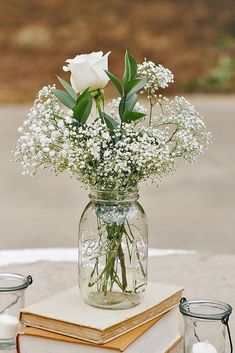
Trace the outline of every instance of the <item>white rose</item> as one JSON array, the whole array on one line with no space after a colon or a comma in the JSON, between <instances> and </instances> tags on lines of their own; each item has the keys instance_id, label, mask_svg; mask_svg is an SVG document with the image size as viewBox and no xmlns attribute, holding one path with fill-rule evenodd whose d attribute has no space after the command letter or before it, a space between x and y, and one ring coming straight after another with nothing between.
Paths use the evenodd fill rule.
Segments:
<instances>
[{"instance_id":1,"label":"white rose","mask_svg":"<svg viewBox=\"0 0 235 353\"><path fill-rule=\"evenodd\" d=\"M109 80L107 75L104 70L108 70L108 57L110 52L103 56L103 52L101 51L99 52L95 52L88 54L77 55L75 58L65 60L68 64L67 66L63 66L63 70L67 72L71 70L71 79L70 77L71 84L74 90L78 93L83 91L89 87L89 90L92 91L104 88L107 84Z\"/></svg>"}]
</instances>

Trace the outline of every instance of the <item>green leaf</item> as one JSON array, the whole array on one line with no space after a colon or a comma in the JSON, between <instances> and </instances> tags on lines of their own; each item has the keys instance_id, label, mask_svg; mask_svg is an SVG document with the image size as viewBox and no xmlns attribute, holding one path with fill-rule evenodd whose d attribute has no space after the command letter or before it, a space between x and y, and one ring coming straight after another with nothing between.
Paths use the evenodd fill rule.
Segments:
<instances>
[{"instance_id":1,"label":"green leaf","mask_svg":"<svg viewBox=\"0 0 235 353\"><path fill-rule=\"evenodd\" d=\"M124 62L125 62L123 78L123 86L125 87L127 83L131 78L131 65L130 63L128 51L126 49L125 58Z\"/></svg>"},{"instance_id":2,"label":"green leaf","mask_svg":"<svg viewBox=\"0 0 235 353\"><path fill-rule=\"evenodd\" d=\"M87 95L91 96L89 92L89 88L88 88L82 92L79 96L76 101L77 103L81 101L82 100L87 97Z\"/></svg>"},{"instance_id":3,"label":"green leaf","mask_svg":"<svg viewBox=\"0 0 235 353\"><path fill-rule=\"evenodd\" d=\"M84 124L89 116L92 108L92 99L90 95L87 95L87 97L79 101L73 109L74 114L74 118L77 120L82 124Z\"/></svg>"},{"instance_id":4,"label":"green leaf","mask_svg":"<svg viewBox=\"0 0 235 353\"><path fill-rule=\"evenodd\" d=\"M127 50L126 49L125 58L125 64L123 78L123 86L126 87L127 83L131 80L136 78L137 70L137 64L135 59L129 54Z\"/></svg>"},{"instance_id":5,"label":"green leaf","mask_svg":"<svg viewBox=\"0 0 235 353\"><path fill-rule=\"evenodd\" d=\"M54 88L53 92L58 99L67 107L70 109L73 109L76 104L76 100L75 102L74 100L68 93L61 90L55 89Z\"/></svg>"},{"instance_id":6,"label":"green leaf","mask_svg":"<svg viewBox=\"0 0 235 353\"><path fill-rule=\"evenodd\" d=\"M115 75L110 72L106 70L104 70L117 89L120 95L122 96L123 94L123 87L119 80L117 79Z\"/></svg>"},{"instance_id":7,"label":"green leaf","mask_svg":"<svg viewBox=\"0 0 235 353\"><path fill-rule=\"evenodd\" d=\"M125 111L125 112L123 116L123 122L132 122L140 119L144 117L145 116L147 115L142 113L137 112Z\"/></svg>"},{"instance_id":8,"label":"green leaf","mask_svg":"<svg viewBox=\"0 0 235 353\"><path fill-rule=\"evenodd\" d=\"M121 100L119 104L119 115L121 119L122 122L124 120L122 119L125 112L126 111L132 111L137 101L138 96L135 94L134 94L128 98L128 96L124 95Z\"/></svg>"},{"instance_id":9,"label":"green leaf","mask_svg":"<svg viewBox=\"0 0 235 353\"><path fill-rule=\"evenodd\" d=\"M61 84L70 95L75 101L75 103L77 99L77 95L76 93L70 84L63 79L58 76L57 77Z\"/></svg>"},{"instance_id":10,"label":"green leaf","mask_svg":"<svg viewBox=\"0 0 235 353\"><path fill-rule=\"evenodd\" d=\"M133 80L136 76L137 72L137 63L133 56L132 56L128 53L129 60L131 69L131 77Z\"/></svg>"},{"instance_id":11,"label":"green leaf","mask_svg":"<svg viewBox=\"0 0 235 353\"><path fill-rule=\"evenodd\" d=\"M87 120L91 112L92 106L92 99L88 99L88 102L83 114L81 121L82 124L84 124Z\"/></svg>"},{"instance_id":12,"label":"green leaf","mask_svg":"<svg viewBox=\"0 0 235 353\"><path fill-rule=\"evenodd\" d=\"M74 114L74 118L80 122L81 122L83 114L87 106L88 102L88 100L83 100L77 104L76 105L73 109Z\"/></svg>"},{"instance_id":13,"label":"green leaf","mask_svg":"<svg viewBox=\"0 0 235 353\"><path fill-rule=\"evenodd\" d=\"M113 143L117 142L119 138L118 137L114 137L113 133L116 128L117 128L118 124L118 122L116 121L111 117L105 113L102 113L103 117L109 131L109 133L113 141Z\"/></svg>"},{"instance_id":14,"label":"green leaf","mask_svg":"<svg viewBox=\"0 0 235 353\"><path fill-rule=\"evenodd\" d=\"M121 99L120 103L119 104L119 115L122 121L122 119L123 115L126 109L125 110L126 104L126 100L127 98L125 94Z\"/></svg>"},{"instance_id":15,"label":"green leaf","mask_svg":"<svg viewBox=\"0 0 235 353\"><path fill-rule=\"evenodd\" d=\"M133 95L129 97L126 101L126 103L125 110L128 111L132 111L137 101L138 97L138 95L137 94L133 94Z\"/></svg>"},{"instance_id":16,"label":"green leaf","mask_svg":"<svg viewBox=\"0 0 235 353\"><path fill-rule=\"evenodd\" d=\"M129 96L130 96L135 93L142 89L145 85L147 81L147 79L146 78L143 78L139 79L135 79L131 80L126 84L125 89L125 93Z\"/></svg>"},{"instance_id":17,"label":"green leaf","mask_svg":"<svg viewBox=\"0 0 235 353\"><path fill-rule=\"evenodd\" d=\"M103 117L109 130L112 132L117 128L118 124L118 122L111 117L105 113L103 113Z\"/></svg>"}]
</instances>

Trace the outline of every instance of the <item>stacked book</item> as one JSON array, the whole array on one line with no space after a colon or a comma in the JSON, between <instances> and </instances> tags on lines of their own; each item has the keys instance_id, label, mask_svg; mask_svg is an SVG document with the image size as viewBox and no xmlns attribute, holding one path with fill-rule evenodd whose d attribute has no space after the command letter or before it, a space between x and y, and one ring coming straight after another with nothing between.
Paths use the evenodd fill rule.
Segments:
<instances>
[{"instance_id":1,"label":"stacked book","mask_svg":"<svg viewBox=\"0 0 235 353\"><path fill-rule=\"evenodd\" d=\"M86 305L80 295L77 287L73 287L25 308L21 312L22 328L17 337L17 353L113 353L117 352L134 353L162 353L171 351L181 339L178 327L178 312L177 305L181 297L183 288L179 287L149 282L143 302L139 305L133 308L125 310L105 310Z\"/></svg>"}]
</instances>

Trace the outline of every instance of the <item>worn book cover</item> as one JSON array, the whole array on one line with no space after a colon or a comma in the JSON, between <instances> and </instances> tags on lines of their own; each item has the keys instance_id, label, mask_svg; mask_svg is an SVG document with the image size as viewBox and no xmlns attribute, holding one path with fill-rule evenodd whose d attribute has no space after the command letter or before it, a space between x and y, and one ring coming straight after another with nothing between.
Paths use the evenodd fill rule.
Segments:
<instances>
[{"instance_id":1,"label":"worn book cover","mask_svg":"<svg viewBox=\"0 0 235 353\"><path fill-rule=\"evenodd\" d=\"M165 314L146 323L118 337L107 343L100 345L52 332L46 331L41 329L30 327L23 327L17 338L17 347L19 353L31 353L32 346L34 353L47 353L49 348L51 352L61 353L67 352L72 353L88 353L92 352L101 353L117 353L121 352L130 353L139 353L148 352L161 353L170 351L174 345L175 345L180 341L180 337L178 325L178 308L174 308Z\"/></svg>"},{"instance_id":2,"label":"worn book cover","mask_svg":"<svg viewBox=\"0 0 235 353\"><path fill-rule=\"evenodd\" d=\"M92 342L97 343L105 343L140 325L153 319L168 311L178 304L181 297L183 288L176 286L149 282L143 301L136 307L125 310L104 310L90 306L84 303L83 299L80 294L78 287L74 287L59 293L37 303L24 308L21 312L21 320L26 325L35 327Z\"/></svg>"}]
</instances>

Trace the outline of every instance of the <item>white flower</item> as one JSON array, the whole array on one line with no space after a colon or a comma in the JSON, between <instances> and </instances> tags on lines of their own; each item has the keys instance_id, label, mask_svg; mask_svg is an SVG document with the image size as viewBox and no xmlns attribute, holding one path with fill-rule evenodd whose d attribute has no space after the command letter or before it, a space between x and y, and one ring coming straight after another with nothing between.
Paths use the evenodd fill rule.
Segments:
<instances>
[{"instance_id":1,"label":"white flower","mask_svg":"<svg viewBox=\"0 0 235 353\"><path fill-rule=\"evenodd\" d=\"M155 97L156 97L156 91L160 88L164 88L168 87L170 83L174 82L174 76L170 70L161 65L157 65L151 61L144 61L143 63L138 65L137 74L141 77L145 77L147 78L147 82L144 88L144 91L146 91L148 95L148 98Z\"/></svg>"},{"instance_id":2,"label":"white flower","mask_svg":"<svg viewBox=\"0 0 235 353\"><path fill-rule=\"evenodd\" d=\"M70 71L71 75L70 81L73 88L77 93L81 92L88 88L91 91L104 88L107 84L109 80L107 75L104 70L108 70L108 57L110 52L103 56L103 52L102 51L98 52L95 52L88 54L77 55L75 58L65 60L69 64L62 69L67 72Z\"/></svg>"},{"instance_id":3,"label":"white flower","mask_svg":"<svg viewBox=\"0 0 235 353\"><path fill-rule=\"evenodd\" d=\"M74 121L73 120L70 116L66 116L65 118L65 122L68 124L70 124Z\"/></svg>"},{"instance_id":4,"label":"white flower","mask_svg":"<svg viewBox=\"0 0 235 353\"><path fill-rule=\"evenodd\" d=\"M64 123L61 119L58 123L58 127L61 128L65 127L64 126Z\"/></svg>"}]
</instances>

